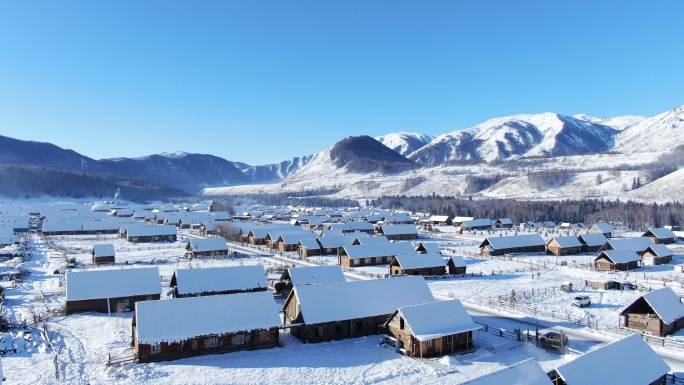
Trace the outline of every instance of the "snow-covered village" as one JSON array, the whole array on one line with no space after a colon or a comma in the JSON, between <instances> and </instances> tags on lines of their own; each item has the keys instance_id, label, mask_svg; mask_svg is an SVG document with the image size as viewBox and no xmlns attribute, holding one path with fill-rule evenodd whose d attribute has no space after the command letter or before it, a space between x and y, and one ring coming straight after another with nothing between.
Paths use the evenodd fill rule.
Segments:
<instances>
[{"instance_id":1,"label":"snow-covered village","mask_svg":"<svg viewBox=\"0 0 684 385\"><path fill-rule=\"evenodd\" d=\"M683 0L624 1L442 0L309 1L171 0L0 0L0 385L684 385L684 72Z\"/></svg>"}]
</instances>

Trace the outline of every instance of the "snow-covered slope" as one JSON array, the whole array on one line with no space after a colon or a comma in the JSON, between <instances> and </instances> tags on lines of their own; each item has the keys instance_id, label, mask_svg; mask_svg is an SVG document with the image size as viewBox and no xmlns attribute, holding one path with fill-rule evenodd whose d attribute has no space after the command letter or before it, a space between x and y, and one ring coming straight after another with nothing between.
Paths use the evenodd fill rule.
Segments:
<instances>
[{"instance_id":1,"label":"snow-covered slope","mask_svg":"<svg viewBox=\"0 0 684 385\"><path fill-rule=\"evenodd\" d=\"M239 169L251 179L252 183L263 183L274 182L285 178L296 172L306 165L313 157L313 155L304 155L306 156L297 157L278 163L254 166L238 162L233 162Z\"/></svg>"},{"instance_id":2,"label":"snow-covered slope","mask_svg":"<svg viewBox=\"0 0 684 385\"><path fill-rule=\"evenodd\" d=\"M607 126L553 113L517 115L491 119L471 128L439 136L430 143L407 156L421 164L431 166L464 160L495 161L524 156L559 156L605 152L612 147L617 130Z\"/></svg>"},{"instance_id":3,"label":"snow-covered slope","mask_svg":"<svg viewBox=\"0 0 684 385\"><path fill-rule=\"evenodd\" d=\"M421 148L433 140L434 136L421 133L409 132L398 132L384 135L376 138L380 143L404 156L405 156Z\"/></svg>"},{"instance_id":4,"label":"snow-covered slope","mask_svg":"<svg viewBox=\"0 0 684 385\"><path fill-rule=\"evenodd\" d=\"M656 180L636 190L630 191L628 195L630 198L658 202L681 200L684 195L684 168L682 168Z\"/></svg>"},{"instance_id":5,"label":"snow-covered slope","mask_svg":"<svg viewBox=\"0 0 684 385\"><path fill-rule=\"evenodd\" d=\"M657 153L664 153L672 151L677 146L684 145L684 104L674 109L643 120L637 124L626 129L619 134L616 138L616 142L615 151L626 153L632 152Z\"/></svg>"},{"instance_id":6,"label":"snow-covered slope","mask_svg":"<svg viewBox=\"0 0 684 385\"><path fill-rule=\"evenodd\" d=\"M616 129L621 131L637 124L648 117L637 115L629 115L610 117L597 117L585 114L575 114L573 118L599 124L605 125Z\"/></svg>"}]
</instances>

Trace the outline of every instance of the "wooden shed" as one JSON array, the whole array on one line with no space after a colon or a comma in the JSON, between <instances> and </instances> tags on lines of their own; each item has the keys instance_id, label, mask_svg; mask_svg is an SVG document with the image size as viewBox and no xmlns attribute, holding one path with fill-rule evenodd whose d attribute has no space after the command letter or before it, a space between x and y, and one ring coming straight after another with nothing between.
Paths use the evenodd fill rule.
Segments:
<instances>
[{"instance_id":1,"label":"wooden shed","mask_svg":"<svg viewBox=\"0 0 684 385\"><path fill-rule=\"evenodd\" d=\"M671 334L684 327L684 304L682 304L681 299L671 288L667 287L652 291L640 297L623 309L620 314L621 318L621 326L636 330L645 331L658 336L665 336Z\"/></svg>"},{"instance_id":2,"label":"wooden shed","mask_svg":"<svg viewBox=\"0 0 684 385\"><path fill-rule=\"evenodd\" d=\"M386 332L385 324L391 315L400 307L432 302L434 298L424 279L416 276L407 276L388 279L351 281L331 284L295 286L283 304L283 317L285 325L295 325L290 328L290 333L304 342L311 343L365 336Z\"/></svg>"},{"instance_id":3,"label":"wooden shed","mask_svg":"<svg viewBox=\"0 0 684 385\"><path fill-rule=\"evenodd\" d=\"M656 265L667 264L672 262L673 253L667 246L660 244L656 244L648 247L641 255L642 259L642 263L649 266Z\"/></svg>"},{"instance_id":4,"label":"wooden shed","mask_svg":"<svg viewBox=\"0 0 684 385\"><path fill-rule=\"evenodd\" d=\"M97 269L81 271L67 271L66 276L66 314L77 312L91 311L102 312L123 312L132 311L136 302L147 300L160 299L161 283L158 267L151 268L105 269Z\"/></svg>"},{"instance_id":5,"label":"wooden shed","mask_svg":"<svg viewBox=\"0 0 684 385\"><path fill-rule=\"evenodd\" d=\"M245 292L265 291L268 287L265 271L261 265L245 265L241 266L177 269L173 274L170 281L170 286L173 290L171 295L178 298L187 297L212 295L231 294Z\"/></svg>"},{"instance_id":6,"label":"wooden shed","mask_svg":"<svg viewBox=\"0 0 684 385\"><path fill-rule=\"evenodd\" d=\"M298 246L300 256L305 257L315 256L322 255L322 249L320 244L316 238L305 238L299 239Z\"/></svg>"},{"instance_id":7,"label":"wooden shed","mask_svg":"<svg viewBox=\"0 0 684 385\"><path fill-rule=\"evenodd\" d=\"M475 349L475 342L472 335L482 327L474 322L459 300L454 300L432 302L402 307L395 311L385 325L390 335L396 340L396 345L400 352L407 356L424 358L471 351Z\"/></svg>"},{"instance_id":8,"label":"wooden shed","mask_svg":"<svg viewBox=\"0 0 684 385\"><path fill-rule=\"evenodd\" d=\"M583 250L583 245L576 236L561 236L551 239L546 245L546 249L547 253L552 254L558 256L578 254Z\"/></svg>"},{"instance_id":9,"label":"wooden shed","mask_svg":"<svg viewBox=\"0 0 684 385\"><path fill-rule=\"evenodd\" d=\"M92 255L92 262L96 264L113 264L115 261L115 250L113 244L97 244L93 246Z\"/></svg>"},{"instance_id":10,"label":"wooden shed","mask_svg":"<svg viewBox=\"0 0 684 385\"><path fill-rule=\"evenodd\" d=\"M195 238L190 240L186 247L186 256L190 258L201 257L228 256L228 247L224 237L210 237L208 238Z\"/></svg>"},{"instance_id":11,"label":"wooden shed","mask_svg":"<svg viewBox=\"0 0 684 385\"><path fill-rule=\"evenodd\" d=\"M509 229L513 227L513 222L511 218L498 218L494 223L495 228L500 228Z\"/></svg>"},{"instance_id":12,"label":"wooden shed","mask_svg":"<svg viewBox=\"0 0 684 385\"><path fill-rule=\"evenodd\" d=\"M187 357L275 347L279 345L279 328L281 324L277 306L271 293L265 292L254 292L229 295L221 295L138 302L133 320L133 336L132 343L138 362L153 362L177 359Z\"/></svg>"},{"instance_id":13,"label":"wooden shed","mask_svg":"<svg viewBox=\"0 0 684 385\"><path fill-rule=\"evenodd\" d=\"M432 215L429 219L428 217L428 221L431 225L440 226L451 226L453 223L452 219L448 216L446 215Z\"/></svg>"},{"instance_id":14,"label":"wooden shed","mask_svg":"<svg viewBox=\"0 0 684 385\"><path fill-rule=\"evenodd\" d=\"M123 234L127 241L133 243L156 242L175 242L177 238L177 227L170 225L136 225L132 226L126 226Z\"/></svg>"},{"instance_id":15,"label":"wooden shed","mask_svg":"<svg viewBox=\"0 0 684 385\"><path fill-rule=\"evenodd\" d=\"M493 225L491 219L472 219L468 220L463 220L460 225L461 230L465 231L482 230L491 229Z\"/></svg>"},{"instance_id":16,"label":"wooden shed","mask_svg":"<svg viewBox=\"0 0 684 385\"><path fill-rule=\"evenodd\" d=\"M619 250L608 250L600 252L598 256L594 260L594 265L596 270L609 271L626 271L638 268L641 263L641 257L634 251L627 249L623 249Z\"/></svg>"}]
</instances>

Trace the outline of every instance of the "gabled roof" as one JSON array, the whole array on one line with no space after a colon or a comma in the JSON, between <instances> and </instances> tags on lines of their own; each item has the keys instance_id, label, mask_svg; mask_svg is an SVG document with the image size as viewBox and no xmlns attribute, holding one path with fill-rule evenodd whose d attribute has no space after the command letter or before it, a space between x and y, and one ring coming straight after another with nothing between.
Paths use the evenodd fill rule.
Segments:
<instances>
[{"instance_id":1,"label":"gabled roof","mask_svg":"<svg viewBox=\"0 0 684 385\"><path fill-rule=\"evenodd\" d=\"M328 284L332 283L345 282L345 278L341 268L338 266L314 266L310 267L299 267L287 269L285 273L291 281L293 286L309 285L314 284Z\"/></svg>"},{"instance_id":2,"label":"gabled roof","mask_svg":"<svg viewBox=\"0 0 684 385\"><path fill-rule=\"evenodd\" d=\"M500 218L495 222L505 225L512 225L513 223L512 219L510 218Z\"/></svg>"},{"instance_id":3,"label":"gabled roof","mask_svg":"<svg viewBox=\"0 0 684 385\"><path fill-rule=\"evenodd\" d=\"M449 216L445 215L431 215L428 220L431 222L446 222L450 220Z\"/></svg>"},{"instance_id":4,"label":"gabled roof","mask_svg":"<svg viewBox=\"0 0 684 385\"><path fill-rule=\"evenodd\" d=\"M174 272L177 293L181 295L185 295L247 290L268 287L265 271L261 265L246 265L242 266L221 267L190 269L178 269Z\"/></svg>"},{"instance_id":5,"label":"gabled roof","mask_svg":"<svg viewBox=\"0 0 684 385\"><path fill-rule=\"evenodd\" d=\"M476 324L458 299L432 302L408 306L399 308L398 311L404 319L411 331L413 336L420 341L430 340L449 335L457 334L480 329L480 325Z\"/></svg>"},{"instance_id":6,"label":"gabled roof","mask_svg":"<svg viewBox=\"0 0 684 385\"><path fill-rule=\"evenodd\" d=\"M561 248L581 247L583 245L582 244L576 236L560 236L552 239L552 241L556 241Z\"/></svg>"},{"instance_id":7,"label":"gabled roof","mask_svg":"<svg viewBox=\"0 0 684 385\"><path fill-rule=\"evenodd\" d=\"M491 226L493 222L489 219L472 219L470 220L466 220L462 221L462 225L470 228L477 227L482 227Z\"/></svg>"},{"instance_id":8,"label":"gabled roof","mask_svg":"<svg viewBox=\"0 0 684 385\"><path fill-rule=\"evenodd\" d=\"M115 254L115 250L113 245L111 244L95 244L93 247L93 251L95 255L95 257L107 256L114 256Z\"/></svg>"},{"instance_id":9,"label":"gabled roof","mask_svg":"<svg viewBox=\"0 0 684 385\"><path fill-rule=\"evenodd\" d=\"M653 235L655 238L660 239L667 239L672 238L674 240L675 236L671 229L665 228L659 228L651 227L648 231L643 234L643 236Z\"/></svg>"},{"instance_id":10,"label":"gabled roof","mask_svg":"<svg viewBox=\"0 0 684 385\"><path fill-rule=\"evenodd\" d=\"M67 301L73 301L95 299L126 297L140 295L161 294L161 283L158 267L147 268L109 269L97 269L82 271L68 271L66 274L66 295Z\"/></svg>"},{"instance_id":11,"label":"gabled roof","mask_svg":"<svg viewBox=\"0 0 684 385\"><path fill-rule=\"evenodd\" d=\"M411 224L398 224L396 225L381 225L381 231L384 236L390 235L413 235L417 234L417 229L415 225Z\"/></svg>"},{"instance_id":12,"label":"gabled roof","mask_svg":"<svg viewBox=\"0 0 684 385\"><path fill-rule=\"evenodd\" d=\"M453 256L445 257L447 263L450 258L452 260L456 268L457 267L464 267L467 265L466 264L463 257L459 255L451 255Z\"/></svg>"},{"instance_id":13,"label":"gabled roof","mask_svg":"<svg viewBox=\"0 0 684 385\"><path fill-rule=\"evenodd\" d=\"M679 319L684 318L684 305L681 301L680 297L669 287L665 287L650 292L637 299L621 310L621 315L642 297L665 324L669 324L673 323Z\"/></svg>"},{"instance_id":14,"label":"gabled roof","mask_svg":"<svg viewBox=\"0 0 684 385\"><path fill-rule=\"evenodd\" d=\"M387 279L351 281L333 284L296 286L289 296L296 296L305 324L313 324L391 314L400 307L435 301L423 277L411 276Z\"/></svg>"},{"instance_id":15,"label":"gabled roof","mask_svg":"<svg viewBox=\"0 0 684 385\"><path fill-rule=\"evenodd\" d=\"M301 238L298 243L303 247L306 249L318 249L321 247L317 239L315 238Z\"/></svg>"},{"instance_id":16,"label":"gabled roof","mask_svg":"<svg viewBox=\"0 0 684 385\"><path fill-rule=\"evenodd\" d=\"M645 252L650 252L657 257L666 257L673 256L673 252L667 246L660 244L656 244L658 245L651 245L647 248Z\"/></svg>"},{"instance_id":17,"label":"gabled roof","mask_svg":"<svg viewBox=\"0 0 684 385\"><path fill-rule=\"evenodd\" d=\"M349 258L354 259L376 257L388 257L406 254L414 254L415 251L409 242L400 242L398 243L352 245L344 245L343 249L345 253Z\"/></svg>"},{"instance_id":18,"label":"gabled roof","mask_svg":"<svg viewBox=\"0 0 684 385\"><path fill-rule=\"evenodd\" d=\"M191 247L194 252L221 251L227 251L228 247L224 238L220 237L211 237L209 238L196 238L191 240L190 243Z\"/></svg>"},{"instance_id":19,"label":"gabled roof","mask_svg":"<svg viewBox=\"0 0 684 385\"><path fill-rule=\"evenodd\" d=\"M639 253L645 251L649 246L653 245L649 237L634 237L632 238L613 238L608 241L609 248L614 250L627 249L632 250Z\"/></svg>"},{"instance_id":20,"label":"gabled roof","mask_svg":"<svg viewBox=\"0 0 684 385\"><path fill-rule=\"evenodd\" d=\"M405 255L398 255L394 257L397 261L399 265L402 269L417 269L424 268L443 267L445 266L445 262L443 258L440 254L407 254Z\"/></svg>"},{"instance_id":21,"label":"gabled roof","mask_svg":"<svg viewBox=\"0 0 684 385\"><path fill-rule=\"evenodd\" d=\"M331 234L326 233L326 235L319 237L318 240L322 248L338 248L344 245L349 244L353 241L341 235L337 235Z\"/></svg>"},{"instance_id":22,"label":"gabled roof","mask_svg":"<svg viewBox=\"0 0 684 385\"><path fill-rule=\"evenodd\" d=\"M634 251L629 249L622 249L618 250L609 250L601 252L596 258L596 260L604 256L614 263L619 264L629 263L631 262L640 261L641 257Z\"/></svg>"},{"instance_id":23,"label":"gabled roof","mask_svg":"<svg viewBox=\"0 0 684 385\"><path fill-rule=\"evenodd\" d=\"M440 246L436 243L430 242L419 242L415 244L415 246L416 250L422 246L423 249L425 249L426 253L431 254L441 254L441 250Z\"/></svg>"},{"instance_id":24,"label":"gabled roof","mask_svg":"<svg viewBox=\"0 0 684 385\"><path fill-rule=\"evenodd\" d=\"M405 213L393 213L391 214L387 214L383 216L383 222L388 223L409 222L413 222L413 221L409 214Z\"/></svg>"},{"instance_id":25,"label":"gabled roof","mask_svg":"<svg viewBox=\"0 0 684 385\"><path fill-rule=\"evenodd\" d=\"M609 240L601 233L589 233L587 234L583 234L579 236L580 241L581 241L585 244L590 247L604 246Z\"/></svg>"},{"instance_id":26,"label":"gabled roof","mask_svg":"<svg viewBox=\"0 0 684 385\"><path fill-rule=\"evenodd\" d=\"M611 224L603 222L600 222L595 224L590 227L589 232L599 232L605 234L609 233L613 233L615 230L613 226Z\"/></svg>"},{"instance_id":27,"label":"gabled roof","mask_svg":"<svg viewBox=\"0 0 684 385\"><path fill-rule=\"evenodd\" d=\"M493 237L489 237L484 240L480 246L480 247L484 247L488 245L491 249L496 250L515 248L519 248L539 246L545 247L546 243L540 235L536 234L528 234L524 235L502 236Z\"/></svg>"},{"instance_id":28,"label":"gabled roof","mask_svg":"<svg viewBox=\"0 0 684 385\"><path fill-rule=\"evenodd\" d=\"M358 236L353 239L351 244L370 245L388 245L392 243L384 236L371 236L365 235L363 236Z\"/></svg>"},{"instance_id":29,"label":"gabled roof","mask_svg":"<svg viewBox=\"0 0 684 385\"><path fill-rule=\"evenodd\" d=\"M313 232L306 230L301 231L283 232L278 233L279 235L272 239L278 240L282 240L285 244L292 245L298 244L300 240L308 239L316 241L316 236ZM274 233L269 233L272 235Z\"/></svg>"},{"instance_id":30,"label":"gabled roof","mask_svg":"<svg viewBox=\"0 0 684 385\"><path fill-rule=\"evenodd\" d=\"M640 338L636 333L620 340L613 342L583 355L557 368L556 371L568 385L603 384L638 385L648 384L669 372L670 368L660 356L652 350L650 346Z\"/></svg>"},{"instance_id":31,"label":"gabled roof","mask_svg":"<svg viewBox=\"0 0 684 385\"><path fill-rule=\"evenodd\" d=\"M281 325L278 309L272 294L268 292L249 292L236 294L183 298L153 301L136 302L136 335L139 342L146 343L175 342L201 336L214 335L275 328Z\"/></svg>"},{"instance_id":32,"label":"gabled roof","mask_svg":"<svg viewBox=\"0 0 684 385\"><path fill-rule=\"evenodd\" d=\"M530 359L513 365L464 383L462 385L552 385L552 382L536 360ZM589 384L580 384L587 385Z\"/></svg>"}]
</instances>

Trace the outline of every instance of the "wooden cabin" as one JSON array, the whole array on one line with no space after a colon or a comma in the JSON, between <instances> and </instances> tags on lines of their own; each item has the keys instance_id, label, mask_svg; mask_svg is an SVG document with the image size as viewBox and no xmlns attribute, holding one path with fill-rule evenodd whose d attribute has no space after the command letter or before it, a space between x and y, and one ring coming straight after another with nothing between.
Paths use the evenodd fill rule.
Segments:
<instances>
[{"instance_id":1,"label":"wooden cabin","mask_svg":"<svg viewBox=\"0 0 684 385\"><path fill-rule=\"evenodd\" d=\"M594 260L594 266L596 270L607 271L626 271L638 268L641 263L641 257L634 251L627 249L623 249L619 250L608 250L600 252L598 256Z\"/></svg>"},{"instance_id":2,"label":"wooden cabin","mask_svg":"<svg viewBox=\"0 0 684 385\"><path fill-rule=\"evenodd\" d=\"M553 385L619 384L666 385L666 376L671 370L667 363L636 333L619 340L605 345L582 355L548 373Z\"/></svg>"},{"instance_id":3,"label":"wooden cabin","mask_svg":"<svg viewBox=\"0 0 684 385\"><path fill-rule=\"evenodd\" d=\"M453 223L452 219L448 216L444 215L432 215L432 216L428 218L428 222L430 225L437 226L451 226L454 224Z\"/></svg>"},{"instance_id":4,"label":"wooden cabin","mask_svg":"<svg viewBox=\"0 0 684 385\"><path fill-rule=\"evenodd\" d=\"M546 249L546 242L537 234L531 234L527 235L499 236L486 238L480 245L480 249L481 255L486 255L495 256L513 253L525 253L544 252Z\"/></svg>"},{"instance_id":5,"label":"wooden cabin","mask_svg":"<svg viewBox=\"0 0 684 385\"><path fill-rule=\"evenodd\" d=\"M494 223L495 228L510 229L513 227L513 222L511 218L498 218Z\"/></svg>"},{"instance_id":6,"label":"wooden cabin","mask_svg":"<svg viewBox=\"0 0 684 385\"><path fill-rule=\"evenodd\" d=\"M321 246L316 238L301 238L298 243L298 247L300 256L304 257L317 256L322 255L322 250Z\"/></svg>"},{"instance_id":7,"label":"wooden cabin","mask_svg":"<svg viewBox=\"0 0 684 385\"><path fill-rule=\"evenodd\" d=\"M158 242L175 242L177 238L177 229L175 226L167 225L136 225L134 226L126 226L123 235L127 242L135 243Z\"/></svg>"},{"instance_id":8,"label":"wooden cabin","mask_svg":"<svg viewBox=\"0 0 684 385\"><path fill-rule=\"evenodd\" d=\"M642 237L650 238L653 243L658 244L670 244L675 243L677 238L672 230L668 228L658 228L652 227L643 234Z\"/></svg>"},{"instance_id":9,"label":"wooden cabin","mask_svg":"<svg viewBox=\"0 0 684 385\"><path fill-rule=\"evenodd\" d=\"M326 234L318 238L319 243L321 248L321 255L337 255L343 246L351 243L353 241L346 237L340 234L341 235L330 234L326 233Z\"/></svg>"},{"instance_id":10,"label":"wooden cabin","mask_svg":"<svg viewBox=\"0 0 684 385\"><path fill-rule=\"evenodd\" d=\"M667 264L672 262L673 253L667 246L660 244L649 246L641 255L643 265L651 266L656 265Z\"/></svg>"},{"instance_id":11,"label":"wooden cabin","mask_svg":"<svg viewBox=\"0 0 684 385\"><path fill-rule=\"evenodd\" d=\"M583 246L582 250L586 252L597 252L603 250L607 246L608 240L603 234L597 233L590 233L586 234L581 234L578 238Z\"/></svg>"},{"instance_id":12,"label":"wooden cabin","mask_svg":"<svg viewBox=\"0 0 684 385\"><path fill-rule=\"evenodd\" d=\"M198 296L232 294L246 292L265 291L268 287L265 271L261 265L244 265L242 266L177 269L173 274L170 281L170 286L173 290L170 296L178 298Z\"/></svg>"},{"instance_id":13,"label":"wooden cabin","mask_svg":"<svg viewBox=\"0 0 684 385\"><path fill-rule=\"evenodd\" d=\"M666 336L675 332L684 326L684 307L679 296L670 287L665 287L660 289L652 291L640 297L623 309L620 314L621 318L621 325L628 328L647 332L654 335L661 336Z\"/></svg>"},{"instance_id":14,"label":"wooden cabin","mask_svg":"<svg viewBox=\"0 0 684 385\"><path fill-rule=\"evenodd\" d=\"M604 235L606 238L610 238L614 235L613 234L615 231L614 227L610 224L605 222L600 222L591 226L588 231L590 233L596 233Z\"/></svg>"},{"instance_id":15,"label":"wooden cabin","mask_svg":"<svg viewBox=\"0 0 684 385\"><path fill-rule=\"evenodd\" d=\"M454 255L446 257L447 261L447 274L452 275L459 275L466 274L466 270L467 266L462 256Z\"/></svg>"},{"instance_id":16,"label":"wooden cabin","mask_svg":"<svg viewBox=\"0 0 684 385\"><path fill-rule=\"evenodd\" d=\"M435 301L423 277L408 276L389 279L352 281L328 284L295 286L283 304L283 317L285 325L295 325L290 328L290 333L305 343L312 343L378 334L386 332L385 324L392 314L400 307L426 303Z\"/></svg>"},{"instance_id":17,"label":"wooden cabin","mask_svg":"<svg viewBox=\"0 0 684 385\"><path fill-rule=\"evenodd\" d=\"M546 249L547 253L558 256L578 254L583 251L583 245L580 241L576 236L561 236L551 239L546 245Z\"/></svg>"},{"instance_id":18,"label":"wooden cabin","mask_svg":"<svg viewBox=\"0 0 684 385\"><path fill-rule=\"evenodd\" d=\"M437 243L427 242L419 242L414 244L415 251L420 254L441 254L442 252L440 247Z\"/></svg>"},{"instance_id":19,"label":"wooden cabin","mask_svg":"<svg viewBox=\"0 0 684 385\"><path fill-rule=\"evenodd\" d=\"M390 225L384 224L379 226L377 230L378 234L383 236L390 240L414 240L418 238L418 235L416 226L412 224L398 224Z\"/></svg>"},{"instance_id":20,"label":"wooden cabin","mask_svg":"<svg viewBox=\"0 0 684 385\"><path fill-rule=\"evenodd\" d=\"M92 255L92 262L95 264L113 264L115 261L115 250L113 244L97 244L93 246Z\"/></svg>"},{"instance_id":21,"label":"wooden cabin","mask_svg":"<svg viewBox=\"0 0 684 385\"><path fill-rule=\"evenodd\" d=\"M645 237L629 237L627 238L613 238L609 240L606 246L606 250L623 250L628 249L640 254L653 244L649 238Z\"/></svg>"},{"instance_id":22,"label":"wooden cabin","mask_svg":"<svg viewBox=\"0 0 684 385\"><path fill-rule=\"evenodd\" d=\"M123 312L132 311L136 302L140 301L160 299L161 283L158 267L151 268L105 269L78 271L67 271L66 276L66 313L93 311L98 312Z\"/></svg>"},{"instance_id":23,"label":"wooden cabin","mask_svg":"<svg viewBox=\"0 0 684 385\"><path fill-rule=\"evenodd\" d=\"M332 283L345 282L345 278L342 269L338 266L312 266L310 267L298 267L286 269L282 274L279 281L275 282L273 286L275 294L285 295L289 294L293 287L305 285L320 284L328 284Z\"/></svg>"},{"instance_id":24,"label":"wooden cabin","mask_svg":"<svg viewBox=\"0 0 684 385\"><path fill-rule=\"evenodd\" d=\"M204 257L227 256L229 251L225 239L222 237L212 237L208 238L192 238L186 247L186 257L191 258Z\"/></svg>"},{"instance_id":25,"label":"wooden cabin","mask_svg":"<svg viewBox=\"0 0 684 385\"><path fill-rule=\"evenodd\" d=\"M460 227L462 231L486 230L491 229L492 227L492 221L489 219L472 219L468 220L461 221Z\"/></svg>"},{"instance_id":26,"label":"wooden cabin","mask_svg":"<svg viewBox=\"0 0 684 385\"><path fill-rule=\"evenodd\" d=\"M445 275L447 271L446 267L446 263L441 254L407 254L405 255L401 255L393 256L389 265L390 275L426 275L430 276Z\"/></svg>"},{"instance_id":27,"label":"wooden cabin","mask_svg":"<svg viewBox=\"0 0 684 385\"><path fill-rule=\"evenodd\" d=\"M254 292L229 295L221 295L138 302L133 320L133 335L132 344L138 362L144 363L178 359L188 357L276 347L279 343L279 328L281 324L277 306L271 293L267 292Z\"/></svg>"},{"instance_id":28,"label":"wooden cabin","mask_svg":"<svg viewBox=\"0 0 684 385\"><path fill-rule=\"evenodd\" d=\"M410 243L406 242L401 242L397 243L369 243L371 244L346 245L341 248L338 254L338 264L343 267L353 267L388 264L393 256L404 254L411 254L415 253Z\"/></svg>"},{"instance_id":29,"label":"wooden cabin","mask_svg":"<svg viewBox=\"0 0 684 385\"><path fill-rule=\"evenodd\" d=\"M395 311L385 325L390 335L396 340L396 348L406 356L423 358L468 352L475 349L475 343L472 335L482 327L475 323L458 299L451 300L432 302L402 307Z\"/></svg>"}]
</instances>

